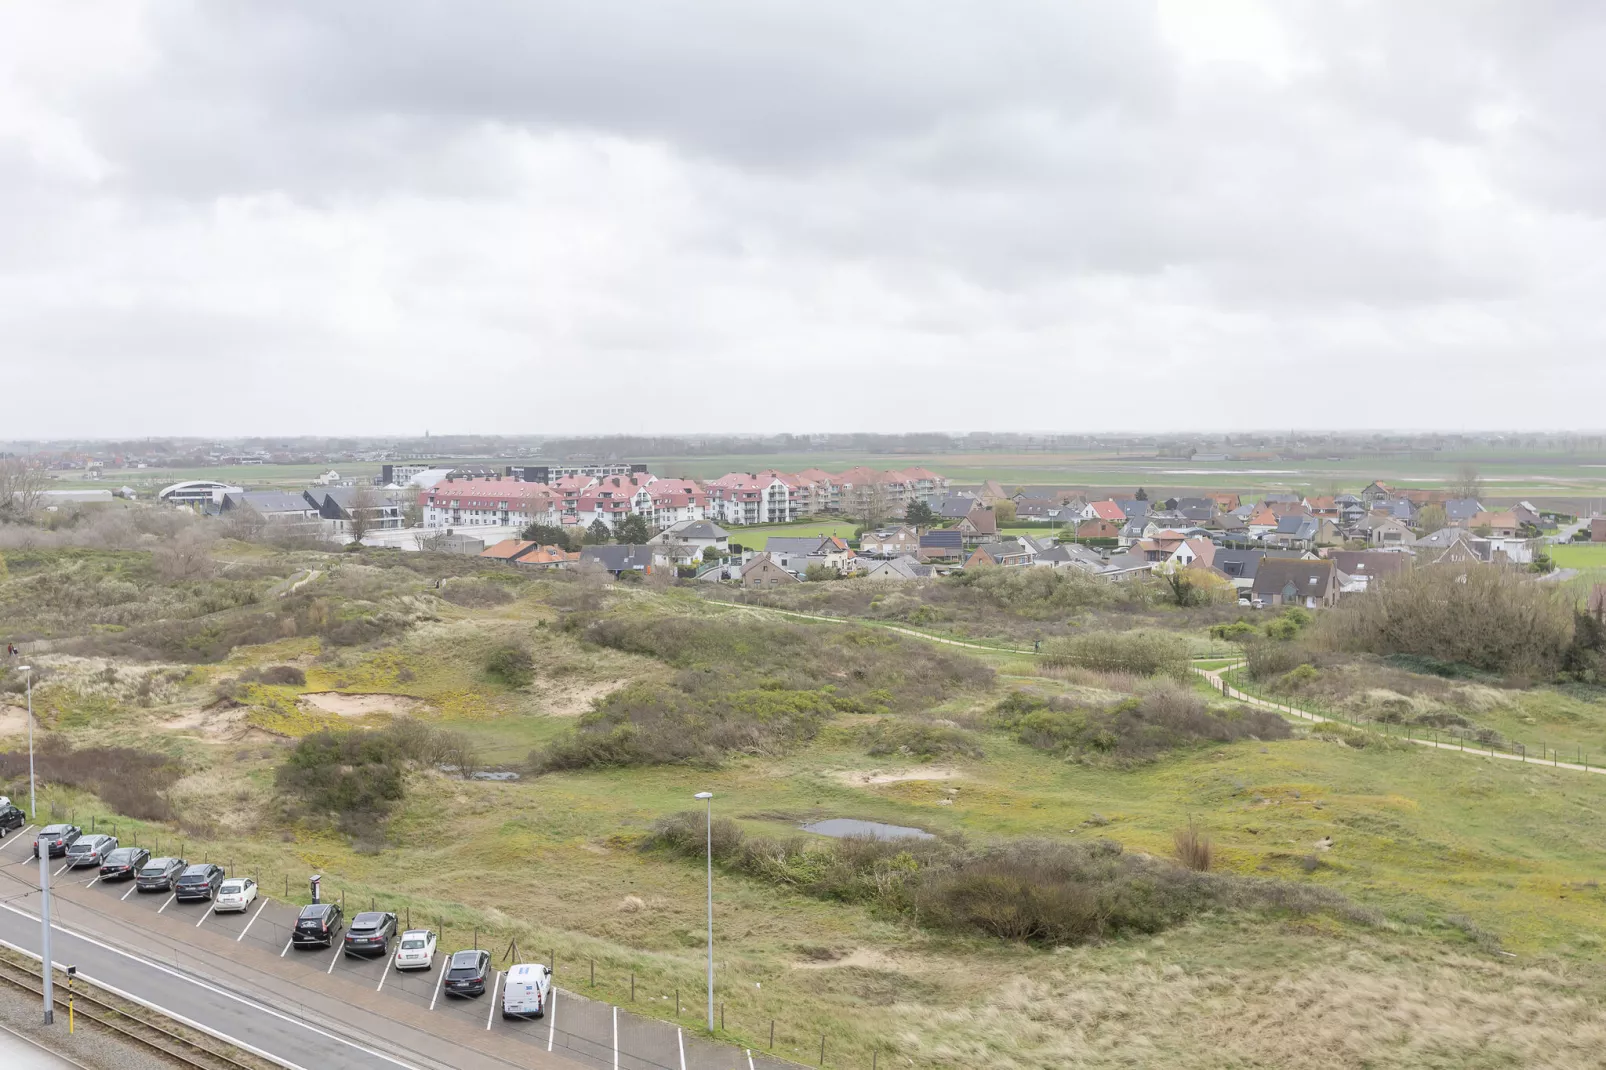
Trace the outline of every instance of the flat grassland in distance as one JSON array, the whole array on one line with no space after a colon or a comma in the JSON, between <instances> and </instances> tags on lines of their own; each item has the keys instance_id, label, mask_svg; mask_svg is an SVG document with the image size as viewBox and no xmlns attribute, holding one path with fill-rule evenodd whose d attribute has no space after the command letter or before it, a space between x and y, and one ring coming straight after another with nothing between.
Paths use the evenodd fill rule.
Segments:
<instances>
[{"instance_id":1,"label":"flat grassland in distance","mask_svg":"<svg viewBox=\"0 0 1606 1070\"><path fill-rule=\"evenodd\" d=\"M729 1038L762 1049L774 1019L777 1053L808 1063L826 1034L830 1064L968 1068L1183 1066L1376 1067L1597 1066L1606 1031L1599 995L1606 983L1606 899L1597 880L1606 841L1606 777L1295 730L1294 739L1193 745L1133 765L1061 759L987 723L995 703L1018 687L1093 703L1116 701L1134 682L1050 672L1027 657L978 653L998 671L997 683L943 700L920 716L967 725L983 756L923 762L907 754L868 755L861 732L880 715L837 713L811 742L779 754L731 758L718 765L593 768L492 784L417 772L384 840L363 845L282 811L273 776L293 740L317 728L384 724L392 708L471 735L491 763L517 769L531 750L566 735L591 702L629 685L669 682L678 670L650 657L585 644L559 624L565 610L759 621L767 611L713 607L681 589L528 578L480 562L428 559L416 573L392 555L271 554L223 543L218 554L240 567L176 593L151 579L148 553L10 552L0 611L33 634L130 643L145 615L163 629L188 612L204 623L279 605L270 586L310 566L322 572L300 592L309 626L327 629L238 645L213 664L45 653L34 701L49 738L159 750L183 760L171 823L117 819L124 842L185 839L190 855L223 859L296 896L308 872L324 872L326 889L444 922L452 950L477 926L481 940L554 951L560 985L625 1004L634 974L638 1010L673 1019L677 987L687 1028L702 1020L704 869L639 847L651 824L713 791L716 811L753 834L788 835L815 818L852 817L909 825L983 844L1002 839L1116 840L1127 851L1170 857L1174 832L1192 819L1213 837L1220 871L1333 889L1380 916L1371 925L1318 915L1207 913L1163 932L1056 949L933 930L732 872L716 871L717 982ZM489 651L512 641L532 650L537 676L528 687L506 687L482 671ZM433 588L429 565L504 585L515 598L448 600ZM1573 733L1606 742L1606 703L1592 691L1560 707ZM84 790L51 785L41 803L82 823L112 812ZM305 684L254 683L217 695L244 672L279 665L301 666ZM93 603L113 598L129 632L101 632ZM0 721L14 748L23 729L12 694L0 695ZM206 615L207 601L228 590L239 608ZM56 592L49 606L27 601L33 583ZM342 634L368 618L379 631Z\"/></svg>"},{"instance_id":2,"label":"flat grassland in distance","mask_svg":"<svg viewBox=\"0 0 1606 1070\"><path fill-rule=\"evenodd\" d=\"M1557 567L1585 570L1606 569L1606 543L1599 544L1589 543L1570 543L1545 547L1546 552Z\"/></svg>"},{"instance_id":3,"label":"flat grassland in distance","mask_svg":"<svg viewBox=\"0 0 1606 1070\"><path fill-rule=\"evenodd\" d=\"M742 526L734 525L727 528L732 542L738 543L746 549L764 550L770 537L822 537L833 536L845 539L852 539L859 525L853 520L834 520L823 518L788 524Z\"/></svg>"}]
</instances>

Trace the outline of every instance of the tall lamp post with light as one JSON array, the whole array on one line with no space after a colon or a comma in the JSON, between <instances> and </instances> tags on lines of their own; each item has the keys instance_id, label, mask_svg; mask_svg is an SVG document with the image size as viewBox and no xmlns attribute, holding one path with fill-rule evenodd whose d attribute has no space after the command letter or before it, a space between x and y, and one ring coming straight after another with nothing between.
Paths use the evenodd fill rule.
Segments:
<instances>
[{"instance_id":1,"label":"tall lamp post with light","mask_svg":"<svg viewBox=\"0 0 1606 1070\"><path fill-rule=\"evenodd\" d=\"M706 831L707 891L707 1026L710 1033L715 1031L714 993L713 921L712 900L712 881L711 802L714 795L710 792L700 792L695 795L696 799L705 801L707 808Z\"/></svg>"},{"instance_id":2,"label":"tall lamp post with light","mask_svg":"<svg viewBox=\"0 0 1606 1070\"><path fill-rule=\"evenodd\" d=\"M18 666L19 671L27 674L27 700L30 797L29 820L37 823L37 811L34 782L33 729L33 718L31 704L31 666L27 665Z\"/></svg>"},{"instance_id":3,"label":"tall lamp post with light","mask_svg":"<svg viewBox=\"0 0 1606 1070\"><path fill-rule=\"evenodd\" d=\"M50 930L51 921L49 881L50 852L48 845L40 842L36 836L36 853L38 857L41 898L41 936L44 1024L53 1024L53 975L51 967ZM37 809L34 766L33 739L33 719L31 703L31 666L18 666L27 676L27 696L30 790L30 820L37 824Z\"/></svg>"}]
</instances>

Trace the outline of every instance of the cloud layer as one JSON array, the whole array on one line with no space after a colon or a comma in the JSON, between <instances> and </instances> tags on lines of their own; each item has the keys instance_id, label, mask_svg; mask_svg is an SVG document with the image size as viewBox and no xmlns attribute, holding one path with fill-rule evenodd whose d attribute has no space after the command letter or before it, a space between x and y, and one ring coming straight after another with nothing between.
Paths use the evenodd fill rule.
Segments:
<instances>
[{"instance_id":1,"label":"cloud layer","mask_svg":"<svg viewBox=\"0 0 1606 1070\"><path fill-rule=\"evenodd\" d=\"M1606 371L1601 306L1606 10L1585 3L1051 3L779 3L772 0L546 3L293 2L224 4L123 1L0 8L0 355L8 392L39 403L5 407L4 436L269 433L598 432L1345 426L1597 426Z\"/></svg>"}]
</instances>

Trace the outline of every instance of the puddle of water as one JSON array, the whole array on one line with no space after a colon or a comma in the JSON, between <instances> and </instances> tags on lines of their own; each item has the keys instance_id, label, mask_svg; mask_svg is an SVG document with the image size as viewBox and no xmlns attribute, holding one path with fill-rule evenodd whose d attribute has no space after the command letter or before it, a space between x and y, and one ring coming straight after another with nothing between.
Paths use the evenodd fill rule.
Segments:
<instances>
[{"instance_id":1,"label":"puddle of water","mask_svg":"<svg viewBox=\"0 0 1606 1070\"><path fill-rule=\"evenodd\" d=\"M934 838L933 834L916 828L855 819L834 818L803 826L802 830L835 838L844 838L854 836L866 836L880 840L913 839L925 839Z\"/></svg>"}]
</instances>

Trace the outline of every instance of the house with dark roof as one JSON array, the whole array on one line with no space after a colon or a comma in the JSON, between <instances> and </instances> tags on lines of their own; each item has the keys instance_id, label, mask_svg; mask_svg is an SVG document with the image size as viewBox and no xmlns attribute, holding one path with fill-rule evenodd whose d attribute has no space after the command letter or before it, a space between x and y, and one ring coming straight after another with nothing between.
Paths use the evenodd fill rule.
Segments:
<instances>
[{"instance_id":1,"label":"house with dark roof","mask_svg":"<svg viewBox=\"0 0 1606 1070\"><path fill-rule=\"evenodd\" d=\"M980 502L978 497L965 494L953 494L944 498L938 505L935 511L939 518L947 520L957 520L962 519L979 506Z\"/></svg>"},{"instance_id":2,"label":"house with dark roof","mask_svg":"<svg viewBox=\"0 0 1606 1070\"><path fill-rule=\"evenodd\" d=\"M1266 552L1261 550L1252 550L1217 548L1212 565L1218 571L1227 577L1241 596L1250 593L1260 563L1266 556Z\"/></svg>"},{"instance_id":3,"label":"house with dark roof","mask_svg":"<svg viewBox=\"0 0 1606 1070\"><path fill-rule=\"evenodd\" d=\"M1341 582L1341 593L1353 593L1367 590L1374 580L1403 573L1411 568L1414 562L1413 554L1396 551L1351 551L1335 550L1328 555L1343 578Z\"/></svg>"},{"instance_id":4,"label":"house with dark roof","mask_svg":"<svg viewBox=\"0 0 1606 1070\"><path fill-rule=\"evenodd\" d=\"M1484 507L1478 500L1470 498L1447 499L1443 505L1448 522L1453 525L1464 525L1471 526L1470 522L1475 515L1484 511Z\"/></svg>"},{"instance_id":5,"label":"house with dark roof","mask_svg":"<svg viewBox=\"0 0 1606 1070\"><path fill-rule=\"evenodd\" d=\"M907 555L876 562L865 574L865 579L880 582L903 582L931 577L935 571L932 565L920 563L916 558Z\"/></svg>"},{"instance_id":6,"label":"house with dark roof","mask_svg":"<svg viewBox=\"0 0 1606 1070\"><path fill-rule=\"evenodd\" d=\"M741 568L740 581L743 587L763 589L794 584L801 582L798 576L788 569L770 552L764 552L756 555Z\"/></svg>"},{"instance_id":7,"label":"house with dark roof","mask_svg":"<svg viewBox=\"0 0 1606 1070\"><path fill-rule=\"evenodd\" d=\"M627 570L649 575L655 567L667 564L667 557L663 552L663 548L630 544L586 546L580 552L579 563L599 566L616 577Z\"/></svg>"},{"instance_id":8,"label":"house with dark roof","mask_svg":"<svg viewBox=\"0 0 1606 1070\"><path fill-rule=\"evenodd\" d=\"M921 534L919 538L919 558L924 562L937 560L944 561L959 561L964 555L964 538L961 532L956 529L933 529Z\"/></svg>"},{"instance_id":9,"label":"house with dark roof","mask_svg":"<svg viewBox=\"0 0 1606 1070\"><path fill-rule=\"evenodd\" d=\"M1105 561L1102 555L1092 548L1070 543L1061 543L1043 550L1032 561L1033 567L1073 568L1090 573L1097 573L1105 567Z\"/></svg>"},{"instance_id":10,"label":"house with dark roof","mask_svg":"<svg viewBox=\"0 0 1606 1070\"><path fill-rule=\"evenodd\" d=\"M965 568L991 565L1019 567L1030 565L1034 554L1026 547L1016 542L1000 542L984 543L976 547L965 560Z\"/></svg>"},{"instance_id":11,"label":"house with dark roof","mask_svg":"<svg viewBox=\"0 0 1606 1070\"><path fill-rule=\"evenodd\" d=\"M768 539L765 545L765 552L792 557L805 557L820 552L828 539L822 535L807 537L787 537L773 536Z\"/></svg>"},{"instance_id":12,"label":"house with dark roof","mask_svg":"<svg viewBox=\"0 0 1606 1070\"><path fill-rule=\"evenodd\" d=\"M865 533L860 538L860 553L869 556L892 558L918 553L919 545L919 536L915 529L909 526L899 526L891 529Z\"/></svg>"},{"instance_id":13,"label":"house with dark roof","mask_svg":"<svg viewBox=\"0 0 1606 1070\"><path fill-rule=\"evenodd\" d=\"M956 528L964 539L966 545L976 545L996 538L998 533L996 514L991 508L977 508L960 521Z\"/></svg>"},{"instance_id":14,"label":"house with dark roof","mask_svg":"<svg viewBox=\"0 0 1606 1070\"><path fill-rule=\"evenodd\" d=\"M1251 589L1252 596L1264 604L1273 606L1296 605L1312 608L1330 606L1336 602L1338 595L1337 571L1332 561L1267 557L1260 562Z\"/></svg>"}]
</instances>

